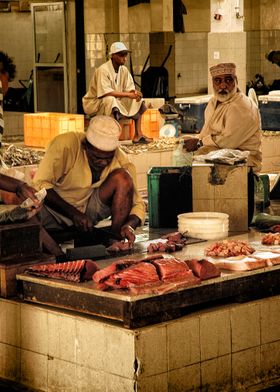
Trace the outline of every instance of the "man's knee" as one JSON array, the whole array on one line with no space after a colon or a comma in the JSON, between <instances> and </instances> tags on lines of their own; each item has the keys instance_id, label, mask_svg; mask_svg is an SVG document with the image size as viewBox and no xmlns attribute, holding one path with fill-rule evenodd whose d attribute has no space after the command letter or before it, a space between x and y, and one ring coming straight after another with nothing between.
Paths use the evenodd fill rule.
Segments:
<instances>
[{"instance_id":1,"label":"man's knee","mask_svg":"<svg viewBox=\"0 0 280 392\"><path fill-rule=\"evenodd\" d=\"M115 101L115 97L111 96L106 96L102 98L103 103L107 105L113 105L113 104Z\"/></svg>"},{"instance_id":2,"label":"man's knee","mask_svg":"<svg viewBox=\"0 0 280 392\"><path fill-rule=\"evenodd\" d=\"M111 180L115 182L118 187L125 187L125 189L133 188L133 180L131 176L128 171L122 168L118 168L111 172L108 178L108 180Z\"/></svg>"}]
</instances>

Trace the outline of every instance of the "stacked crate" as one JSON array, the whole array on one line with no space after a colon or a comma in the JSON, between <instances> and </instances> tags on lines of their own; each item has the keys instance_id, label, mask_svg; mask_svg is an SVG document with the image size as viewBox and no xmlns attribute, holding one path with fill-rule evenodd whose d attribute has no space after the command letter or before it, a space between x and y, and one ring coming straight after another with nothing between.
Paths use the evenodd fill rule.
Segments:
<instances>
[{"instance_id":1,"label":"stacked crate","mask_svg":"<svg viewBox=\"0 0 280 392\"><path fill-rule=\"evenodd\" d=\"M54 113L34 113L30 114L24 114L24 142L26 146L35 147L40 147L45 148L52 139L56 136L60 134L72 131L80 132L84 132L84 115L78 114Z\"/></svg>"}]
</instances>

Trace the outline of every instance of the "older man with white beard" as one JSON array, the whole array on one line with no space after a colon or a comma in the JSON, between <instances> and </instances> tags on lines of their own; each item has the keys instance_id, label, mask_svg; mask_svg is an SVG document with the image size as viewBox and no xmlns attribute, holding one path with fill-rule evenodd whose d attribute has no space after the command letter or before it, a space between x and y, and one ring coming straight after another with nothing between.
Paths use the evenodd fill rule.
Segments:
<instances>
[{"instance_id":1,"label":"older man with white beard","mask_svg":"<svg viewBox=\"0 0 280 392\"><path fill-rule=\"evenodd\" d=\"M205 123L200 133L197 138L189 138L185 139L185 147L187 151L196 151L196 154L202 155L214 150L227 148L250 152L248 159L248 167L251 167L254 173L258 173L261 168L261 123L259 111L255 103L239 90L236 72L236 66L232 63L221 63L210 68L214 92L214 96L210 100L205 110Z\"/></svg>"}]
</instances>

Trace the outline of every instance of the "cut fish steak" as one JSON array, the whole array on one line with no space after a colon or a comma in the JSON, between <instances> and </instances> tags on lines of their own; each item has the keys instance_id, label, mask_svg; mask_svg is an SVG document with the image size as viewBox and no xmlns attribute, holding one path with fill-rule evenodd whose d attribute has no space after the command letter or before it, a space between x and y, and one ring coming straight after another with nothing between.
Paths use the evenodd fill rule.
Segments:
<instances>
[{"instance_id":1,"label":"cut fish steak","mask_svg":"<svg viewBox=\"0 0 280 392\"><path fill-rule=\"evenodd\" d=\"M267 245L280 245L280 233L266 233L262 239L262 244Z\"/></svg>"},{"instance_id":2,"label":"cut fish steak","mask_svg":"<svg viewBox=\"0 0 280 392\"><path fill-rule=\"evenodd\" d=\"M132 249L133 245L128 242L124 241L116 241L110 246L105 249L110 253L117 253L121 251L126 251L130 249Z\"/></svg>"},{"instance_id":3,"label":"cut fish steak","mask_svg":"<svg viewBox=\"0 0 280 392\"><path fill-rule=\"evenodd\" d=\"M137 264L141 262L147 262L151 261L156 258L157 259L163 258L164 257L160 254L156 255L152 255L146 256L141 259L130 259L130 258L118 260L119 261L114 262L108 266L96 272L92 277L93 281L97 283L101 283L110 276L123 270L127 268L132 265Z\"/></svg>"},{"instance_id":4,"label":"cut fish steak","mask_svg":"<svg viewBox=\"0 0 280 392\"><path fill-rule=\"evenodd\" d=\"M166 258L164 259L157 259L153 261L153 263L156 267L161 280L166 281L175 278L183 278L184 276L188 276L189 270L188 266L185 262L175 258Z\"/></svg>"},{"instance_id":5,"label":"cut fish steak","mask_svg":"<svg viewBox=\"0 0 280 392\"><path fill-rule=\"evenodd\" d=\"M161 238L166 241L157 241L151 242L147 248L147 252L150 253L161 251L159 252L165 252L169 253L177 251L182 250L185 245L186 241L186 237L185 239L179 232L172 232L161 237Z\"/></svg>"},{"instance_id":6,"label":"cut fish steak","mask_svg":"<svg viewBox=\"0 0 280 392\"><path fill-rule=\"evenodd\" d=\"M98 271L93 274L92 278L94 282L99 283L103 281L108 278L108 277L125 269L134 264L138 263L138 261L133 259L122 259L124 260L119 260L102 269Z\"/></svg>"},{"instance_id":7,"label":"cut fish steak","mask_svg":"<svg viewBox=\"0 0 280 392\"><path fill-rule=\"evenodd\" d=\"M166 292L173 291L181 287L185 287L201 283L200 279L194 276L192 271L190 270L185 262L178 259L169 257L163 258L162 255L158 256L154 255L141 260L128 263L123 263L127 260L122 261L121 266L122 270L115 272L118 267L118 261L100 271L98 271L93 275L93 279L97 284L97 288L101 290L112 289L130 289L130 292L134 294L140 294L149 293L162 294Z\"/></svg>"},{"instance_id":8,"label":"cut fish steak","mask_svg":"<svg viewBox=\"0 0 280 392\"><path fill-rule=\"evenodd\" d=\"M221 274L220 270L214 264L209 261L205 259L198 260L196 259L189 259L191 260L186 260L186 263L191 270L193 271L194 275L202 280L204 280L212 278L219 277Z\"/></svg>"},{"instance_id":9,"label":"cut fish steak","mask_svg":"<svg viewBox=\"0 0 280 392\"><path fill-rule=\"evenodd\" d=\"M222 240L224 241L219 241L212 244L205 249L205 254L206 256L217 257L227 257L243 255L248 255L252 254L255 250L255 249L251 247L247 241L235 240Z\"/></svg>"},{"instance_id":10,"label":"cut fish steak","mask_svg":"<svg viewBox=\"0 0 280 392\"><path fill-rule=\"evenodd\" d=\"M151 283L159 282L159 278L155 267L152 263L142 262L137 264L136 264L129 267L120 272L110 276L104 283L108 286L115 289L120 288L128 288L136 286L140 286L144 284Z\"/></svg>"},{"instance_id":11,"label":"cut fish steak","mask_svg":"<svg viewBox=\"0 0 280 392\"><path fill-rule=\"evenodd\" d=\"M54 264L56 263L48 264L41 264L32 266L28 268L25 272L29 274L45 277L60 279L77 282L85 281L86 280L90 280L92 276L98 269L98 265L92 260L87 260L83 259L81 260L71 261L62 263Z\"/></svg>"}]
</instances>

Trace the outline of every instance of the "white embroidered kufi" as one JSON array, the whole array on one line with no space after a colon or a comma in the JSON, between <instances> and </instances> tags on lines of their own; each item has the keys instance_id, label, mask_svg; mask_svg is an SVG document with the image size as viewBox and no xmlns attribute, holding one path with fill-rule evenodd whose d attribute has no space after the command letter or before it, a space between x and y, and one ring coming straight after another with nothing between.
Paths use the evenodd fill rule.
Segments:
<instances>
[{"instance_id":1,"label":"white embroidered kufi","mask_svg":"<svg viewBox=\"0 0 280 392\"><path fill-rule=\"evenodd\" d=\"M99 149L103 151L114 151L119 145L119 138L122 130L120 125L113 117L102 115L97 115L91 119L90 123L86 132L86 138L90 144Z\"/></svg>"},{"instance_id":2,"label":"white embroidered kufi","mask_svg":"<svg viewBox=\"0 0 280 392\"><path fill-rule=\"evenodd\" d=\"M210 67L210 73L212 77L215 77L223 75L231 75L235 77L236 75L236 65L233 63L221 63L214 66Z\"/></svg>"}]
</instances>

